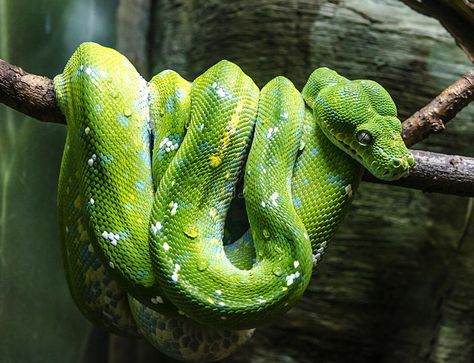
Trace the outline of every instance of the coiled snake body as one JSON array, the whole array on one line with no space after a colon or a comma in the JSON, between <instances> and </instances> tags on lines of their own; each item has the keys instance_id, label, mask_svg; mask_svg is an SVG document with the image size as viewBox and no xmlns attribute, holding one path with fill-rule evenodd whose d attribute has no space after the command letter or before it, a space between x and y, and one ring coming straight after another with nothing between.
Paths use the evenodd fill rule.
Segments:
<instances>
[{"instance_id":1,"label":"coiled snake body","mask_svg":"<svg viewBox=\"0 0 474 363\"><path fill-rule=\"evenodd\" d=\"M58 199L66 275L74 301L87 318L117 334L142 335L161 350L178 359L192 361L218 360L229 354L250 336L253 328L285 312L293 306L309 283L314 259L319 259L343 214L359 181L364 166L376 176L388 180L406 175L414 160L402 141L395 106L387 92L377 83L370 81L350 81L330 69L320 68L312 73L301 95L287 78L277 77L261 89L233 63L222 60L190 83L171 70L162 72L146 83L127 59L114 50L85 42L78 48L54 83L58 102L68 121L68 132L61 170ZM251 229L235 242L223 245L224 223L237 180L244 174L244 196Z\"/></svg>"}]
</instances>

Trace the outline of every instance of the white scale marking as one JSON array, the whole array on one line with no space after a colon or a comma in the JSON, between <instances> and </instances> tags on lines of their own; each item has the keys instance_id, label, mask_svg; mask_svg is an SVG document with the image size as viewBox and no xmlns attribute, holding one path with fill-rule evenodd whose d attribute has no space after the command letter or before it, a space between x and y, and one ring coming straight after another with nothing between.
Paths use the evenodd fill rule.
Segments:
<instances>
[{"instance_id":1,"label":"white scale marking","mask_svg":"<svg viewBox=\"0 0 474 363\"><path fill-rule=\"evenodd\" d=\"M294 280L300 277L300 273L301 272L297 271L293 274L289 274L291 275L286 276L286 282L287 286L289 286L293 284Z\"/></svg>"},{"instance_id":2,"label":"white scale marking","mask_svg":"<svg viewBox=\"0 0 474 363\"><path fill-rule=\"evenodd\" d=\"M350 184L349 184L345 187L345 191L346 195L348 195L349 198L351 198L353 193L352 189L352 185Z\"/></svg>"},{"instance_id":3,"label":"white scale marking","mask_svg":"<svg viewBox=\"0 0 474 363\"><path fill-rule=\"evenodd\" d=\"M210 86L215 89L218 96L222 98L225 97L226 94L224 89L223 88L219 86L217 82L212 82L214 83Z\"/></svg>"},{"instance_id":4,"label":"white scale marking","mask_svg":"<svg viewBox=\"0 0 474 363\"><path fill-rule=\"evenodd\" d=\"M286 276L286 280L287 286L289 286L293 284L294 280L294 276L293 274L291 275Z\"/></svg>"},{"instance_id":5,"label":"white scale marking","mask_svg":"<svg viewBox=\"0 0 474 363\"><path fill-rule=\"evenodd\" d=\"M161 296L157 296L152 298L151 297L151 302L154 304L163 304L164 302Z\"/></svg>"},{"instance_id":6,"label":"white scale marking","mask_svg":"<svg viewBox=\"0 0 474 363\"><path fill-rule=\"evenodd\" d=\"M115 234L112 232L103 231L102 236L104 239L109 240L110 240L110 242L113 246L117 246L118 242L120 238L121 237L117 234Z\"/></svg>"},{"instance_id":7,"label":"white scale marking","mask_svg":"<svg viewBox=\"0 0 474 363\"><path fill-rule=\"evenodd\" d=\"M271 128L269 129L267 134L267 138L270 138L277 132L279 128L277 127L273 128Z\"/></svg>"},{"instance_id":8,"label":"white scale marking","mask_svg":"<svg viewBox=\"0 0 474 363\"><path fill-rule=\"evenodd\" d=\"M278 207L277 199L279 196L280 195L276 192L275 192L270 196L270 200L275 207Z\"/></svg>"},{"instance_id":9,"label":"white scale marking","mask_svg":"<svg viewBox=\"0 0 474 363\"><path fill-rule=\"evenodd\" d=\"M165 137L160 143L159 147L161 148L165 148L165 151L169 153L170 152L178 149L179 147L179 143L173 143L173 141L169 139L167 138L169 137Z\"/></svg>"},{"instance_id":10,"label":"white scale marking","mask_svg":"<svg viewBox=\"0 0 474 363\"><path fill-rule=\"evenodd\" d=\"M151 230L154 235L156 235L158 231L162 229L162 224L158 221L153 225L151 226Z\"/></svg>"},{"instance_id":11,"label":"white scale marking","mask_svg":"<svg viewBox=\"0 0 474 363\"><path fill-rule=\"evenodd\" d=\"M97 158L96 154L93 154L89 160L88 159L88 164L89 166L93 166L93 165Z\"/></svg>"},{"instance_id":12,"label":"white scale marking","mask_svg":"<svg viewBox=\"0 0 474 363\"><path fill-rule=\"evenodd\" d=\"M178 281L178 272L181 268L182 267L178 264L175 264L175 268L173 273L171 277L172 280L176 282Z\"/></svg>"},{"instance_id":13,"label":"white scale marking","mask_svg":"<svg viewBox=\"0 0 474 363\"><path fill-rule=\"evenodd\" d=\"M159 146L161 148L167 143L169 139L166 137L161 141L161 142Z\"/></svg>"},{"instance_id":14,"label":"white scale marking","mask_svg":"<svg viewBox=\"0 0 474 363\"><path fill-rule=\"evenodd\" d=\"M170 213L171 215L175 215L178 207L178 205L175 201L174 204L173 202L171 206Z\"/></svg>"},{"instance_id":15,"label":"white scale marking","mask_svg":"<svg viewBox=\"0 0 474 363\"><path fill-rule=\"evenodd\" d=\"M217 215L217 210L215 208L211 208L209 213L211 217L211 218L215 218Z\"/></svg>"}]
</instances>

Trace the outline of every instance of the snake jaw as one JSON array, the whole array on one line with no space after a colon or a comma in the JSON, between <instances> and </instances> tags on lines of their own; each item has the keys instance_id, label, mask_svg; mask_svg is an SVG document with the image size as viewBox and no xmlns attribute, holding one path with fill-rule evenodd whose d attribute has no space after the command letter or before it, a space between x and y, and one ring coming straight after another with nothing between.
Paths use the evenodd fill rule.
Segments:
<instances>
[{"instance_id":1,"label":"snake jaw","mask_svg":"<svg viewBox=\"0 0 474 363\"><path fill-rule=\"evenodd\" d=\"M378 144L374 144L371 153L373 160L367 169L376 177L385 181L392 181L408 176L411 168L415 163L414 157L404 144L400 136L398 136L398 141L385 146L381 146Z\"/></svg>"},{"instance_id":2,"label":"snake jaw","mask_svg":"<svg viewBox=\"0 0 474 363\"><path fill-rule=\"evenodd\" d=\"M390 137L377 138L371 145L361 146L360 144L352 134L348 136L347 134L328 129L325 124L320 124L320 126L326 136L337 146L360 163L373 175L377 178L386 181L393 181L408 176L411 168L415 163L414 157L404 144L399 134ZM391 143L384 144L388 139Z\"/></svg>"},{"instance_id":3,"label":"snake jaw","mask_svg":"<svg viewBox=\"0 0 474 363\"><path fill-rule=\"evenodd\" d=\"M409 175L411 165L414 163L409 164L408 160L414 160L411 154L408 156L404 156L400 158L392 156L387 156L386 161L382 166L377 166L377 162L373 162L370 167L366 167L369 171L369 172L379 179L386 181L391 181L396 180Z\"/></svg>"},{"instance_id":4,"label":"snake jaw","mask_svg":"<svg viewBox=\"0 0 474 363\"><path fill-rule=\"evenodd\" d=\"M372 161L369 162L365 161L369 158L364 158L358 155L356 158L370 173L380 180L389 181L397 180L408 176L411 168L415 162L412 154L407 150L399 156L399 155L393 153L389 153L379 146L374 145L374 151L368 153L373 156Z\"/></svg>"}]
</instances>

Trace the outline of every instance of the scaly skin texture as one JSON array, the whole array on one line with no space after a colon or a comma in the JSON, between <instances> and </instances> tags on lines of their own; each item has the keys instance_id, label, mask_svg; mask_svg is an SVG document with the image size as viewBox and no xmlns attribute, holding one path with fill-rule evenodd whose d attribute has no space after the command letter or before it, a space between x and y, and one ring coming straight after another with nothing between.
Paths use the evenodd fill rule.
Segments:
<instances>
[{"instance_id":1,"label":"scaly skin texture","mask_svg":"<svg viewBox=\"0 0 474 363\"><path fill-rule=\"evenodd\" d=\"M164 71L146 83L124 56L113 50L91 43L83 43L72 56L63 73L55 78L55 90L59 105L68 120L68 133L61 171L58 196L66 275L75 301L85 316L113 332L128 335L142 335L159 349L176 358L187 361L210 361L224 358L249 338L254 327L282 314L295 304L309 283L314 262L319 260L340 221L358 185L364 166L376 176L386 180L395 179L407 174L413 158L402 142L394 102L381 86L371 81L350 81L328 69L317 69L310 77L301 95L285 77L274 78L260 91L251 79L235 64L223 60L216 64L191 83L172 71ZM224 223L237 180L244 174L244 195L251 229L235 242L223 246Z\"/></svg>"}]
</instances>

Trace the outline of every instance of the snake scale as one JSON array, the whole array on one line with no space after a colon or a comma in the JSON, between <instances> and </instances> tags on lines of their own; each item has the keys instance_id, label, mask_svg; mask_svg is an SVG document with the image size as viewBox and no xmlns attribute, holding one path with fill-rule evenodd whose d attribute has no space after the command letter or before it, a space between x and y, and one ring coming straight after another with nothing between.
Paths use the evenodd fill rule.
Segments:
<instances>
[{"instance_id":1,"label":"snake scale","mask_svg":"<svg viewBox=\"0 0 474 363\"><path fill-rule=\"evenodd\" d=\"M236 65L227 61L220 61L190 83L174 71L163 71L147 83L127 59L115 50L92 43L84 43L76 50L63 71L54 81L56 97L69 125L59 180L58 203L66 277L75 303L87 318L114 333L129 336L143 336L160 350L177 359L188 361L209 361L223 359L249 338L254 328L286 312L298 301L310 281L313 265L325 250L357 187L364 167L380 179L391 180L407 175L415 160L400 137L401 125L396 116L396 107L387 92L376 82L364 80L351 81L326 68L315 69L301 93L285 77L276 77L261 89ZM251 229L234 242L223 244L226 217L238 181L243 178L246 210Z\"/></svg>"}]
</instances>

